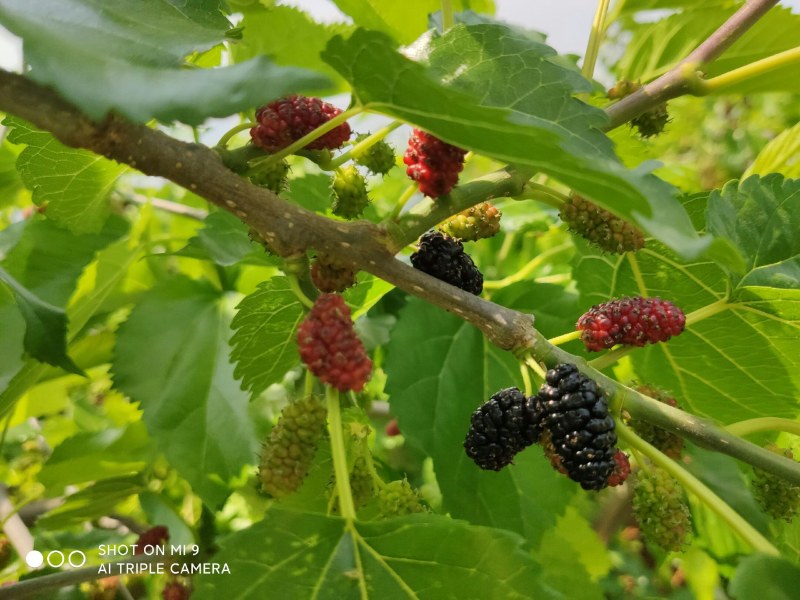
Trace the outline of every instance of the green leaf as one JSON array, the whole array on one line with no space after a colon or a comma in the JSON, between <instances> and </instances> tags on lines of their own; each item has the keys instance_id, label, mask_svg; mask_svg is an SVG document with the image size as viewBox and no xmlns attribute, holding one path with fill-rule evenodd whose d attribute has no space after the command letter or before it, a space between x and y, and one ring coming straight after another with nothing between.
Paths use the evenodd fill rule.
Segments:
<instances>
[{"instance_id":1,"label":"green leaf","mask_svg":"<svg viewBox=\"0 0 800 600\"><path fill-rule=\"evenodd\" d=\"M69 496L63 504L37 520L37 525L44 528L61 529L81 525L100 517L106 516L113 511L115 506L138 493L145 487L140 475L109 479L104 479Z\"/></svg>"},{"instance_id":2,"label":"green leaf","mask_svg":"<svg viewBox=\"0 0 800 600\"><path fill-rule=\"evenodd\" d=\"M244 298L237 307L238 311L231 325L235 332L231 340L232 349L231 359L236 365L234 376L242 379L242 387L255 396L264 391L268 386L281 380L287 371L299 363L295 331L304 315L303 307L289 286L288 279L284 277L275 277L259 285L256 291Z\"/></svg>"},{"instance_id":3,"label":"green leaf","mask_svg":"<svg viewBox=\"0 0 800 600\"><path fill-rule=\"evenodd\" d=\"M761 151L753 162L742 175L743 180L753 175L765 176L773 173L779 173L788 178L800 178L800 122L794 126L782 132L768 143Z\"/></svg>"},{"instance_id":4,"label":"green leaf","mask_svg":"<svg viewBox=\"0 0 800 600\"><path fill-rule=\"evenodd\" d=\"M45 205L48 218L64 225L76 234L95 233L101 230L109 212L107 199L119 176L126 170L126 166L120 165L88 151L70 148L60 143L50 134L12 117L7 117L2 123L10 128L8 136L9 142L26 145L18 157L17 168L27 186L32 192L33 201L38 205Z\"/></svg>"},{"instance_id":5,"label":"green leaf","mask_svg":"<svg viewBox=\"0 0 800 600\"><path fill-rule=\"evenodd\" d=\"M410 43L429 28L429 16L442 8L441 0L417 0L411 3L404 3L391 0L334 0L335 4L346 14L353 18L356 24L365 28L383 32L402 44ZM454 0L451 5L454 11L471 9L476 12L494 14L494 0Z\"/></svg>"},{"instance_id":6,"label":"green leaf","mask_svg":"<svg viewBox=\"0 0 800 600\"><path fill-rule=\"evenodd\" d=\"M348 524L340 518L271 508L263 521L233 535L222 543L223 549L214 559L229 566L235 577L223 574L197 577L194 595L199 600L218 598L223 594L232 600L258 599L275 596L282 599L401 598L434 600L442 598L548 599L554 595L540 584L541 568L522 547L522 539L507 532L474 526L442 516L420 515L377 522Z\"/></svg>"},{"instance_id":7,"label":"green leaf","mask_svg":"<svg viewBox=\"0 0 800 600\"><path fill-rule=\"evenodd\" d=\"M409 442L425 451L433 460L438 483L443 496L443 511L474 523L516 531L535 546L545 530L552 526L576 488L575 484L554 471L537 446L518 454L514 465L499 472L482 471L464 453L463 442L469 428L470 414L500 389L519 385L519 362L511 355L488 344L479 331L461 320L413 297L401 311L388 346L385 370L388 374L387 391L390 395L392 413L398 417L400 429Z\"/></svg>"},{"instance_id":8,"label":"green leaf","mask_svg":"<svg viewBox=\"0 0 800 600\"><path fill-rule=\"evenodd\" d=\"M278 260L267 255L263 247L251 241L248 234L248 228L241 220L226 211L218 211L210 214L206 217L203 228L198 232L197 236L191 238L185 247L176 253L176 255L207 259L212 261L221 266L229 266L239 263L259 265L275 265L279 264Z\"/></svg>"},{"instance_id":9,"label":"green leaf","mask_svg":"<svg viewBox=\"0 0 800 600\"><path fill-rule=\"evenodd\" d=\"M552 176L620 216L635 223L686 256L695 256L706 248L711 240L699 238L675 197L673 188L641 169L628 171L613 154L611 142L594 129L606 122L603 112L573 99L572 92L589 90L591 86L573 71L553 64L554 50L516 31L498 25L456 26L442 36L425 38L410 50L421 62L415 62L396 51L387 37L377 33L358 30L347 40L337 36L331 41L322 56L352 84L355 96L367 109L385 113L428 130L448 142L505 162L523 165Z\"/></svg>"},{"instance_id":10,"label":"green leaf","mask_svg":"<svg viewBox=\"0 0 800 600\"><path fill-rule=\"evenodd\" d=\"M747 600L751 598L759 598L759 600L790 600L796 597L798 588L800 588L800 568L780 558L757 554L746 558L739 564L729 589L731 596L734 600Z\"/></svg>"},{"instance_id":11,"label":"green leaf","mask_svg":"<svg viewBox=\"0 0 800 600\"><path fill-rule=\"evenodd\" d=\"M16 299L16 303L25 321L24 350L38 361L57 366L76 374L84 374L67 354L66 347L67 319L65 311L43 301L20 284L4 270L0 267L0 280L7 284L13 291Z\"/></svg>"},{"instance_id":12,"label":"green leaf","mask_svg":"<svg viewBox=\"0 0 800 600\"><path fill-rule=\"evenodd\" d=\"M781 175L776 174L761 178L755 175L741 182L731 181L720 191L713 191L708 199L707 220L708 230L714 234L731 240L745 259L744 277L735 281L734 295L738 293L738 288L747 286L770 287L800 290L800 234L800 180L785 180Z\"/></svg>"},{"instance_id":13,"label":"green leaf","mask_svg":"<svg viewBox=\"0 0 800 600\"><path fill-rule=\"evenodd\" d=\"M621 296L656 296L673 301L687 314L716 303L719 311L687 327L683 333L667 342L636 349L630 356L636 373L641 381L671 390L685 410L726 423L757 417L781 415L792 419L798 412L796 397L800 379L800 362L795 346L800 323L799 290L762 287L740 287L735 298L723 305L730 279L724 270L713 262L683 260L655 241L648 240L646 248L637 253L619 257L599 254L579 241L579 255L573 268L585 310L591 305ZM706 195L698 195L687 201L687 208L702 222L707 200ZM744 275L742 283L757 273L757 269ZM754 212L747 218L760 219Z\"/></svg>"},{"instance_id":14,"label":"green leaf","mask_svg":"<svg viewBox=\"0 0 800 600\"><path fill-rule=\"evenodd\" d=\"M101 120L109 111L116 111L134 121L143 122L155 118L165 121L177 120L196 125L209 117L220 117L264 103L302 87L308 89L324 87L325 78L302 69L276 66L264 57L218 69L183 69L185 55L207 49L225 40L230 24L217 8L209 11L209 3L142 0L136 4L135 18L131 18L130 5L126 0L110 0L99 4L91 0L9 0L0 5L0 22L24 40L26 62L31 65L30 77L41 84L51 86L95 120ZM70 69L63 69L64 56L70 57Z\"/></svg>"},{"instance_id":15,"label":"green leaf","mask_svg":"<svg viewBox=\"0 0 800 600\"><path fill-rule=\"evenodd\" d=\"M257 444L252 423L247 411L247 396L238 389L228 357L229 318L225 299L207 285L180 278L175 278L154 288L143 295L125 323L118 329L116 354L112 367L115 387L140 403L148 430L170 462L209 506L214 507L222 503L229 492L228 481L239 476L243 467L252 463L257 455Z\"/></svg>"},{"instance_id":16,"label":"green leaf","mask_svg":"<svg viewBox=\"0 0 800 600\"><path fill-rule=\"evenodd\" d=\"M123 428L113 428L98 432L80 433L67 439L55 448L39 475L40 482L45 485L50 493L59 493L65 486L138 473L144 469L153 456L152 444L142 423L133 423Z\"/></svg>"},{"instance_id":17,"label":"green leaf","mask_svg":"<svg viewBox=\"0 0 800 600\"><path fill-rule=\"evenodd\" d=\"M234 60L240 62L263 55L268 57L277 64L283 66L295 66L305 68L322 73L331 81L331 85L324 90L317 88L317 92L328 94L347 91L347 85L339 74L321 60L320 55L329 39L335 35L348 33L353 30L353 26L342 23L324 24L316 22L306 13L294 7L281 5L265 7L258 2L242 10L244 17L239 25L244 28L241 42L232 45L231 49Z\"/></svg>"},{"instance_id":18,"label":"green leaf","mask_svg":"<svg viewBox=\"0 0 800 600\"><path fill-rule=\"evenodd\" d=\"M0 207L5 207L13 204L18 199L20 192L24 190L24 185L16 166L18 155L18 149L8 141L8 136L6 136L0 145Z\"/></svg>"}]
</instances>

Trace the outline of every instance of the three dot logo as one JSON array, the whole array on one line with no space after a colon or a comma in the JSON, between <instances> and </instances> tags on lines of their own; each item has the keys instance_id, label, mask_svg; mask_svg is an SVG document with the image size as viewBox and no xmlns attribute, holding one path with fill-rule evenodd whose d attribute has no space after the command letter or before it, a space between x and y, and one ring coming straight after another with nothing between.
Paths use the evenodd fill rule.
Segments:
<instances>
[{"instance_id":1,"label":"three dot logo","mask_svg":"<svg viewBox=\"0 0 800 600\"><path fill-rule=\"evenodd\" d=\"M62 552L57 550L47 552L46 558L41 551L31 550L26 555L25 560L27 565L31 568L38 568L42 566L46 560L48 566L55 568L60 568L67 564L72 568L79 568L85 565L87 560L86 556L82 551L74 550L70 552L66 555Z\"/></svg>"}]
</instances>

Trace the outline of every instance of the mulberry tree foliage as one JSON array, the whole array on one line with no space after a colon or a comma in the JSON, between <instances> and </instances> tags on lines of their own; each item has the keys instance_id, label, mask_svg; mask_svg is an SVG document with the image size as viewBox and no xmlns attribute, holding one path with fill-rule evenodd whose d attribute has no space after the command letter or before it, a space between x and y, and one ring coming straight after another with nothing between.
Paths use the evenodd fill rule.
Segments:
<instances>
[{"instance_id":1,"label":"mulberry tree foliage","mask_svg":"<svg viewBox=\"0 0 800 600\"><path fill-rule=\"evenodd\" d=\"M139 0L134 12L124 0L3 0L0 25L22 42L24 69L0 72L0 507L0 596L71 598L413 598L539 599L793 597L800 574L800 521L794 519L800 474L800 352L800 109L799 14L768 0L695 2L651 0L581 3L588 51L580 57L559 54L544 35L509 16L505 0L334 0L339 17L274 2L243 0ZM100 545L135 544L155 530L164 546L197 549L170 559L195 571L75 580L49 569L28 573L27 550L82 551L98 566ZM725 23L725 46L712 34Z\"/></svg>"}]
</instances>

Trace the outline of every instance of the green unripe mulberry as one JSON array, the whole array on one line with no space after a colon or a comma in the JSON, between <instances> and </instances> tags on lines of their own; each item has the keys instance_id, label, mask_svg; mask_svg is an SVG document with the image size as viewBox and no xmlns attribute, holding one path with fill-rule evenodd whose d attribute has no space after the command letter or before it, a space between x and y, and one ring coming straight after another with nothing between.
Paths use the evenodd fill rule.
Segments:
<instances>
[{"instance_id":1,"label":"green unripe mulberry","mask_svg":"<svg viewBox=\"0 0 800 600\"><path fill-rule=\"evenodd\" d=\"M652 467L648 469L641 469L636 473L633 500L633 512L644 538L648 543L656 545L667 551L682 551L691 530L691 519L689 509L684 499L681 485L668 473L659 467Z\"/></svg>"},{"instance_id":2,"label":"green unripe mulberry","mask_svg":"<svg viewBox=\"0 0 800 600\"><path fill-rule=\"evenodd\" d=\"M671 458L676 459L680 457L683 449L683 438L676 434L668 431L650 423L642 420L630 418L628 421L630 425L640 437L652 445ZM636 389L640 392L672 407L677 407L677 401L666 392L657 388L645 385L640 385Z\"/></svg>"},{"instance_id":3,"label":"green unripe mulberry","mask_svg":"<svg viewBox=\"0 0 800 600\"><path fill-rule=\"evenodd\" d=\"M366 461L367 459L363 457L357 457L354 463L350 475L350 485L355 508L360 508L367 504L373 496L374 490L374 485L373 478Z\"/></svg>"},{"instance_id":4,"label":"green unripe mulberry","mask_svg":"<svg viewBox=\"0 0 800 600\"><path fill-rule=\"evenodd\" d=\"M415 513L425 512L426 510L417 491L412 488L406 479L389 482L381 491L378 496L378 503L381 516L385 518L390 517L403 516Z\"/></svg>"},{"instance_id":5,"label":"green unripe mulberry","mask_svg":"<svg viewBox=\"0 0 800 600\"><path fill-rule=\"evenodd\" d=\"M262 451L259 470L262 491L276 498L283 497L297 490L301 485L308 472L320 441L325 434L326 422L326 410L320 398L312 396L290 404L284 409L278 422L271 431Z\"/></svg>"},{"instance_id":6,"label":"green unripe mulberry","mask_svg":"<svg viewBox=\"0 0 800 600\"><path fill-rule=\"evenodd\" d=\"M485 202L458 213L438 228L445 234L463 241L473 241L494 236L500 229L501 212L489 202Z\"/></svg>"},{"instance_id":7,"label":"green unripe mulberry","mask_svg":"<svg viewBox=\"0 0 800 600\"><path fill-rule=\"evenodd\" d=\"M754 468L751 486L754 496L765 512L775 519L780 519L790 522L800 509L800 487L770 473ZM782 449L773 444L769 444L766 448L777 454L793 459L793 452L788 449Z\"/></svg>"},{"instance_id":8,"label":"green unripe mulberry","mask_svg":"<svg viewBox=\"0 0 800 600\"><path fill-rule=\"evenodd\" d=\"M289 165L284 159L276 163L268 165L249 177L250 181L255 185L266 188L277 194L281 192L286 187Z\"/></svg>"},{"instance_id":9,"label":"green unripe mulberry","mask_svg":"<svg viewBox=\"0 0 800 600\"><path fill-rule=\"evenodd\" d=\"M644 247L645 243L643 234L636 227L617 217L610 212L579 196L572 196L561 206L560 213L561 220L568 225L569 229L602 249L612 253L621 254L628 252L634 252Z\"/></svg>"},{"instance_id":10,"label":"green unripe mulberry","mask_svg":"<svg viewBox=\"0 0 800 600\"><path fill-rule=\"evenodd\" d=\"M332 209L334 214L343 218L352 219L360 216L365 208L369 203L369 199L364 178L353 164L337 170L332 181L333 202Z\"/></svg>"},{"instance_id":11,"label":"green unripe mulberry","mask_svg":"<svg viewBox=\"0 0 800 600\"><path fill-rule=\"evenodd\" d=\"M370 147L354 156L355 163L365 167L371 172L375 174L386 175L395 165L395 153L393 149L387 142L381 140L370 146ZM368 134L359 134L356 139L356 145L368 137Z\"/></svg>"}]
</instances>

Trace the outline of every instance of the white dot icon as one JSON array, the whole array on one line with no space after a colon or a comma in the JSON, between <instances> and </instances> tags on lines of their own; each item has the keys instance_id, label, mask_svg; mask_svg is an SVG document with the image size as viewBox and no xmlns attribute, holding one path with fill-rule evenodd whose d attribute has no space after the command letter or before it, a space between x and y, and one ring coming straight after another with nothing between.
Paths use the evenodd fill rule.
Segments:
<instances>
[{"instance_id":1,"label":"white dot icon","mask_svg":"<svg viewBox=\"0 0 800 600\"><path fill-rule=\"evenodd\" d=\"M28 552L25 558L27 565L32 568L38 568L43 564L44 558L42 553L33 549L32 551Z\"/></svg>"}]
</instances>

